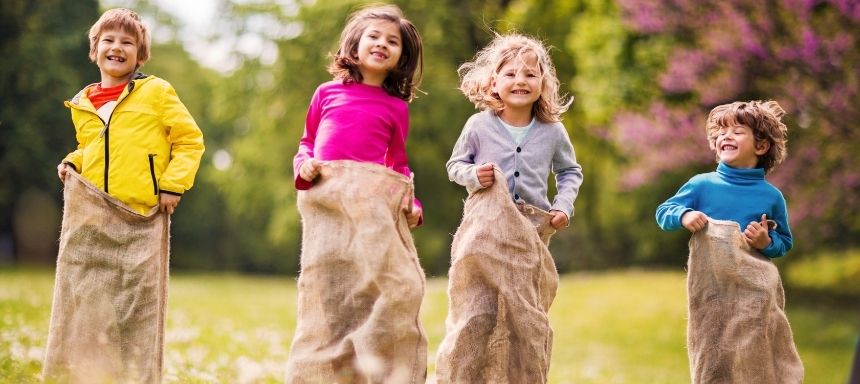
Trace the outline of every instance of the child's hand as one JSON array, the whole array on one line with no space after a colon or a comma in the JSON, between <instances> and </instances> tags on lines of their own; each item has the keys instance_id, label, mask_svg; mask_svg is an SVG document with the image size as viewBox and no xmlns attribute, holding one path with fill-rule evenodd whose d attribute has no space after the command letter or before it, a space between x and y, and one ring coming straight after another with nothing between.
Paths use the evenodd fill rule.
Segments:
<instances>
[{"instance_id":1,"label":"child's hand","mask_svg":"<svg viewBox=\"0 0 860 384\"><path fill-rule=\"evenodd\" d=\"M768 226L766 214L762 214L760 222L751 222L744 231L743 234L748 244L753 248L760 250L762 250L768 246L771 242L768 232Z\"/></svg>"},{"instance_id":2,"label":"child's hand","mask_svg":"<svg viewBox=\"0 0 860 384\"><path fill-rule=\"evenodd\" d=\"M704 228L708 221L707 222L708 217L703 213L699 211L689 211L682 215L681 222L682 226L687 229L692 233L696 233Z\"/></svg>"},{"instance_id":3,"label":"child's hand","mask_svg":"<svg viewBox=\"0 0 860 384\"><path fill-rule=\"evenodd\" d=\"M67 164L61 162L57 167L57 172L59 177L62 182L64 182L64 178L66 174L67 170Z\"/></svg>"},{"instance_id":4,"label":"child's hand","mask_svg":"<svg viewBox=\"0 0 860 384\"><path fill-rule=\"evenodd\" d=\"M569 220L568 216L564 212L557 210L552 210L549 212L555 216L549 221L551 225L555 230L560 230L568 226Z\"/></svg>"},{"instance_id":5,"label":"child's hand","mask_svg":"<svg viewBox=\"0 0 860 384\"><path fill-rule=\"evenodd\" d=\"M174 195L166 193L160 193L159 212L166 212L172 215L181 198L181 196Z\"/></svg>"},{"instance_id":6,"label":"child's hand","mask_svg":"<svg viewBox=\"0 0 860 384\"><path fill-rule=\"evenodd\" d=\"M315 159L308 159L303 162L300 168L300 176L304 181L310 182L314 180L319 175L321 166L319 161Z\"/></svg>"},{"instance_id":7,"label":"child's hand","mask_svg":"<svg viewBox=\"0 0 860 384\"><path fill-rule=\"evenodd\" d=\"M423 212L422 208L413 202L411 211L407 211L406 214L407 221L409 228L415 228L418 224Z\"/></svg>"},{"instance_id":8,"label":"child's hand","mask_svg":"<svg viewBox=\"0 0 860 384\"><path fill-rule=\"evenodd\" d=\"M489 187L493 185L495 180L494 177L494 163L487 163L477 167L476 171L479 182L482 187Z\"/></svg>"}]
</instances>

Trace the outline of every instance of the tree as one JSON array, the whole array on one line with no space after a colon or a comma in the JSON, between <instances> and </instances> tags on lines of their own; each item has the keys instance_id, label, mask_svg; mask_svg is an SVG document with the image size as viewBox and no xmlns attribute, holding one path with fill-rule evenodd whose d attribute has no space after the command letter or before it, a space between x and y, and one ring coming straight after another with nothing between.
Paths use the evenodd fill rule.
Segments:
<instances>
[{"instance_id":1,"label":"tree","mask_svg":"<svg viewBox=\"0 0 860 384\"><path fill-rule=\"evenodd\" d=\"M89 45L86 32L99 16L97 0L88 0L71 2L56 0L36 1L8 0L0 8L0 54L4 58L0 66L0 143L0 210L0 262L12 258L22 261L50 261L56 254L56 244L48 239L56 239L59 222L58 211L61 185L56 175L56 166L66 153L74 150L75 138L68 111L63 105L63 100L69 99L87 82L97 78L97 68L88 59Z\"/></svg>"}]
</instances>

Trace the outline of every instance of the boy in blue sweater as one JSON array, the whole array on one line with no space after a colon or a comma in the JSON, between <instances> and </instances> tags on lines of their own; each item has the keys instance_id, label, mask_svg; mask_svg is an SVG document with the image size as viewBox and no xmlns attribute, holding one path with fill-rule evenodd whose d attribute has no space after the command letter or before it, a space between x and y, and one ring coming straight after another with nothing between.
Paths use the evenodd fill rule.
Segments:
<instances>
[{"instance_id":1,"label":"boy in blue sweater","mask_svg":"<svg viewBox=\"0 0 860 384\"><path fill-rule=\"evenodd\" d=\"M720 105L711 111L707 120L707 133L711 149L715 151L718 164L716 172L696 175L683 185L677 193L657 208L655 217L662 230L673 230L683 227L693 233L703 230L709 218L737 222L747 243L767 257L774 258L785 255L792 248L792 237L788 222L786 203L782 193L765 179L765 175L785 159L787 127L780 121L785 112L775 101L749 101Z\"/></svg>"}]
</instances>

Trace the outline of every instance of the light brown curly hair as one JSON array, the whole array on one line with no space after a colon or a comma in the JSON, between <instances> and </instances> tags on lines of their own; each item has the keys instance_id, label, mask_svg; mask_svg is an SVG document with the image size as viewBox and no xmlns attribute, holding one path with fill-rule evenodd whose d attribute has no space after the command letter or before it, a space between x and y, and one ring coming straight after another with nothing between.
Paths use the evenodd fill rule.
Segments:
<instances>
[{"instance_id":1,"label":"light brown curly hair","mask_svg":"<svg viewBox=\"0 0 860 384\"><path fill-rule=\"evenodd\" d=\"M484 48L477 53L473 61L462 64L457 70L461 80L459 88L468 99L479 109L484 110L491 109L498 113L504 108L504 104L498 95L492 89L493 78L503 66L515 59L523 59L524 55L534 54L537 60L542 77L541 90L541 95L532 107L532 113L540 122L555 122L560 121L560 115L567 111L574 98L559 95L560 82L557 77L555 68L551 60L547 49L542 42L534 38L515 33L501 35L496 33L494 39Z\"/></svg>"},{"instance_id":2,"label":"light brown curly hair","mask_svg":"<svg viewBox=\"0 0 860 384\"><path fill-rule=\"evenodd\" d=\"M768 150L764 155L758 156L757 168L764 168L766 174L786 158L787 126L780 120L786 113L776 101L756 101L735 102L718 106L712 109L707 118L706 131L711 150L716 150L716 141L719 129L739 125L743 125L748 127L752 130L757 147L761 142L766 142L770 145Z\"/></svg>"}]
</instances>

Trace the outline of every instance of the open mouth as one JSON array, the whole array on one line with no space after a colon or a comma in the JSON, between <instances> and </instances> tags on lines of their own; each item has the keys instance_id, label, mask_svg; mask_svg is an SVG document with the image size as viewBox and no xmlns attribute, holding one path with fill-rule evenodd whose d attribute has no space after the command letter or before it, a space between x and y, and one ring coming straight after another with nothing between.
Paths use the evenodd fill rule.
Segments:
<instances>
[{"instance_id":1,"label":"open mouth","mask_svg":"<svg viewBox=\"0 0 860 384\"><path fill-rule=\"evenodd\" d=\"M726 151L737 150L737 146L729 144L725 144L720 147L720 148L722 151Z\"/></svg>"},{"instance_id":2,"label":"open mouth","mask_svg":"<svg viewBox=\"0 0 860 384\"><path fill-rule=\"evenodd\" d=\"M117 56L110 55L106 58L110 61L116 61L122 63L124 63L126 60L127 59Z\"/></svg>"},{"instance_id":3,"label":"open mouth","mask_svg":"<svg viewBox=\"0 0 860 384\"><path fill-rule=\"evenodd\" d=\"M371 52L371 55L378 58L382 59L386 59L387 57L387 55L383 53L379 52Z\"/></svg>"},{"instance_id":4,"label":"open mouth","mask_svg":"<svg viewBox=\"0 0 860 384\"><path fill-rule=\"evenodd\" d=\"M515 90L510 93L516 94L523 95L529 94L530 92L526 90Z\"/></svg>"}]
</instances>

